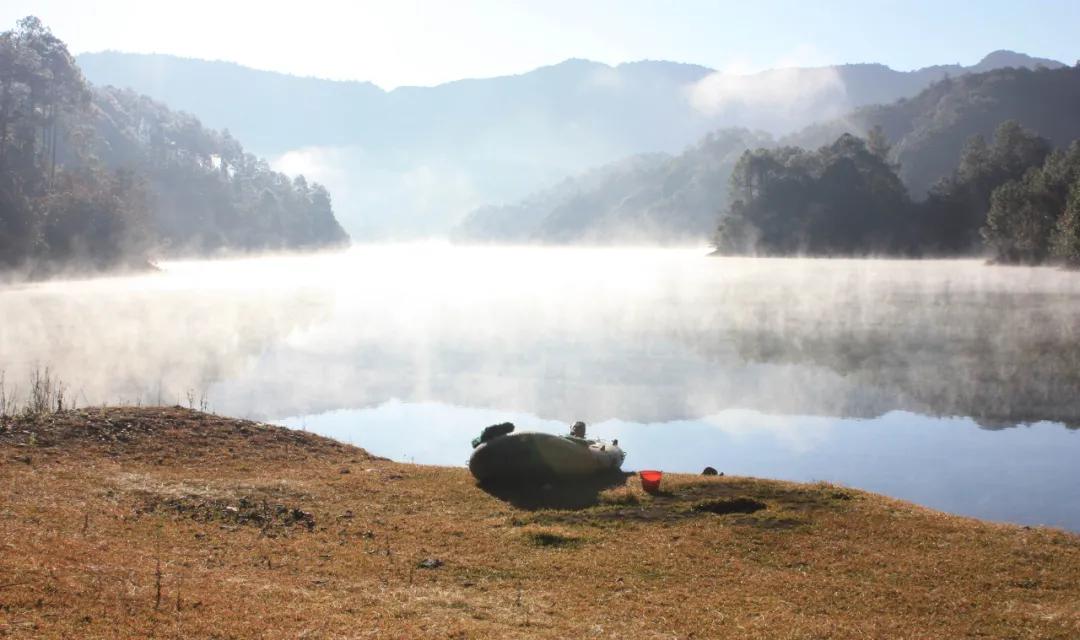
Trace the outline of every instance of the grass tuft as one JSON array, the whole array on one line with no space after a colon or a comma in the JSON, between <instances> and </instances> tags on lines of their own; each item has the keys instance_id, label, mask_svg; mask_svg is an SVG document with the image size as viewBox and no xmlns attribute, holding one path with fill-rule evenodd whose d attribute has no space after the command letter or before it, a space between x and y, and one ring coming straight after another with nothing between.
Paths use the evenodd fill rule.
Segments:
<instances>
[{"instance_id":1,"label":"grass tuft","mask_svg":"<svg viewBox=\"0 0 1080 640\"><path fill-rule=\"evenodd\" d=\"M74 408L74 405L70 398L67 385L52 373L49 367L36 367L30 374L25 395L20 396L18 385L8 386L5 371L0 370L0 421L5 421L19 415L28 416L38 416ZM0 422L1 428L4 422Z\"/></svg>"}]
</instances>

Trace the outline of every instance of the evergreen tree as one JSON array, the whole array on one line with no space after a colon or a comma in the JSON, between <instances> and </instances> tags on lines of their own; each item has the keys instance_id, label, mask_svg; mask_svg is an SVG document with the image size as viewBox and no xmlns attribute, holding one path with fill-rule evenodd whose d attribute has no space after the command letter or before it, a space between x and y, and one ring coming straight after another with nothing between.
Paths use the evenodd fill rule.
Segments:
<instances>
[{"instance_id":1,"label":"evergreen tree","mask_svg":"<svg viewBox=\"0 0 1080 640\"><path fill-rule=\"evenodd\" d=\"M1080 177L1077 177L1070 190L1065 211L1058 221L1055 227L1052 240L1053 253L1063 261L1069 268L1080 268Z\"/></svg>"},{"instance_id":2,"label":"evergreen tree","mask_svg":"<svg viewBox=\"0 0 1080 640\"><path fill-rule=\"evenodd\" d=\"M991 208L982 234L996 261L1011 262L1040 263L1054 254L1070 262L1074 221L1070 217L1069 209L1075 184L1080 180L1080 142L1073 142L1066 151L1056 150L1048 155L1041 166L1030 168L1021 180L1008 182L993 192Z\"/></svg>"},{"instance_id":3,"label":"evergreen tree","mask_svg":"<svg viewBox=\"0 0 1080 640\"><path fill-rule=\"evenodd\" d=\"M925 234L928 248L935 252L948 254L978 250L980 243L980 230L986 222L993 191L1007 181L1020 179L1029 168L1041 165L1050 152L1050 143L1012 120L998 125L991 145L981 136L973 136L965 146L958 165L951 176L940 181L933 187L920 215L927 227Z\"/></svg>"},{"instance_id":4,"label":"evergreen tree","mask_svg":"<svg viewBox=\"0 0 1080 640\"><path fill-rule=\"evenodd\" d=\"M1057 218L1056 212L1047 206L1045 194L1039 187L1040 170L1034 167L1020 180L1010 180L993 191L990 210L982 234L996 261L1007 263L1039 264L1045 260L1050 250L1050 237Z\"/></svg>"}]
</instances>

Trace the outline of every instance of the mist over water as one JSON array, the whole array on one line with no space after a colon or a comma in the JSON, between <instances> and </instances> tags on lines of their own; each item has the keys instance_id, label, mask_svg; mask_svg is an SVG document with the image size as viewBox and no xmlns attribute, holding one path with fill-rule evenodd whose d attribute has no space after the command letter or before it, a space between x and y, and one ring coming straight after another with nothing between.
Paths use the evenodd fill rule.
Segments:
<instances>
[{"instance_id":1,"label":"mist over water","mask_svg":"<svg viewBox=\"0 0 1080 640\"><path fill-rule=\"evenodd\" d=\"M707 258L703 249L469 248L438 244L359 246L347 252L307 256L163 263L161 272L132 277L38 283L0 291L0 358L10 386L25 381L33 368L48 366L81 403L182 401L193 390L216 411L265 419L377 404L391 398L523 411L554 419L657 421L696 417L735 407L771 412L870 417L900 408L935 415L970 415L990 425L1042 420L1077 421L1080 404L1074 397L1080 375L1080 278L1049 268L994 267L973 261L826 260Z\"/></svg>"},{"instance_id":2,"label":"mist over water","mask_svg":"<svg viewBox=\"0 0 1080 640\"><path fill-rule=\"evenodd\" d=\"M923 418L957 416L970 433L1046 421L1027 430L1061 434L1040 439L1058 454L1079 454L1077 435L1058 423L1080 424L1080 278L1055 269L988 266L978 261L917 261L707 258L705 249L488 247L414 244L358 246L346 252L301 256L163 263L161 272L136 276L9 286L0 291L0 360L9 393L25 393L32 370L47 366L79 406L117 402L203 405L219 413L309 426L383 453L394 431L376 425L390 406L444 406L472 413L430 412L416 428L434 434L476 430L501 416L518 416L520 425L548 429L580 419L590 423L655 425L694 434L694 445L666 446L667 459L640 458L666 440L655 428L630 457L692 471L700 463L694 451L739 448L730 431L786 415L785 432L811 441L809 450L757 442L742 460L773 447L789 453L788 462L738 466L739 472L808 479L829 478L857 485L867 473L836 477L819 465L798 475L795 461L837 450L836 436L814 440L816 416L848 426L887 414L889 429L903 431L906 414L924 443L933 430ZM1071 465L1032 471L1037 482L1076 484ZM718 417L727 428L725 438L685 427ZM456 462L412 453L417 462Z\"/></svg>"}]
</instances>

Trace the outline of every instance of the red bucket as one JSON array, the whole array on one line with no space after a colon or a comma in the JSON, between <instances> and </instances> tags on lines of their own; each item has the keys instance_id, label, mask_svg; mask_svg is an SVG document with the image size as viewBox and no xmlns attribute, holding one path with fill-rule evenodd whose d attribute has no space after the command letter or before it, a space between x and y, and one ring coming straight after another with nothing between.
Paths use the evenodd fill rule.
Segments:
<instances>
[{"instance_id":1,"label":"red bucket","mask_svg":"<svg viewBox=\"0 0 1080 640\"><path fill-rule=\"evenodd\" d=\"M643 470L638 472L641 481L642 489L646 492L651 494L659 491L660 484L662 476L662 471L654 470Z\"/></svg>"}]
</instances>

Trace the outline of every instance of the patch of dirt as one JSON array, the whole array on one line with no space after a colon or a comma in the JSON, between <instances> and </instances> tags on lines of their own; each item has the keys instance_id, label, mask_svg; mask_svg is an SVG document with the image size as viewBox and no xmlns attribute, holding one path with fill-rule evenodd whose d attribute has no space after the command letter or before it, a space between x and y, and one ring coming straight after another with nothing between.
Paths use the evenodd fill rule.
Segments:
<instances>
[{"instance_id":1,"label":"patch of dirt","mask_svg":"<svg viewBox=\"0 0 1080 640\"><path fill-rule=\"evenodd\" d=\"M693 513L711 513L720 515L738 513L745 514L752 513L768 508L765 503L749 498L742 497L738 498L729 498L705 501L694 504L690 509Z\"/></svg>"},{"instance_id":2,"label":"patch of dirt","mask_svg":"<svg viewBox=\"0 0 1080 640\"><path fill-rule=\"evenodd\" d=\"M207 523L217 522L226 525L249 526L261 529L268 533L300 527L310 532L314 530L316 523L313 514L297 506L279 502L274 502L254 496L241 496L236 499L225 499L193 494L177 495L144 494L134 510L140 514L163 514L189 518L198 522Z\"/></svg>"}]
</instances>

